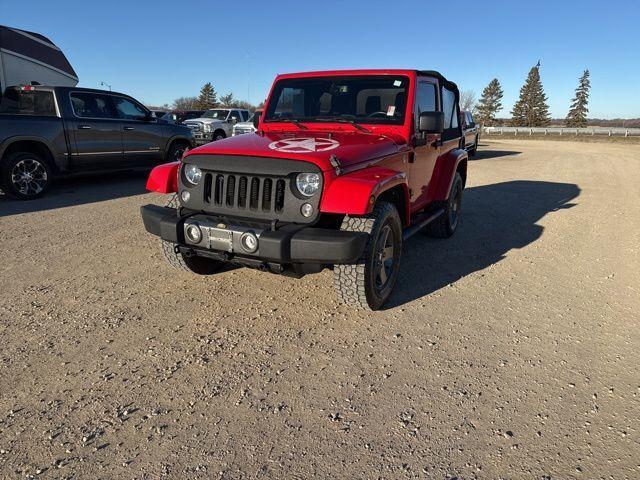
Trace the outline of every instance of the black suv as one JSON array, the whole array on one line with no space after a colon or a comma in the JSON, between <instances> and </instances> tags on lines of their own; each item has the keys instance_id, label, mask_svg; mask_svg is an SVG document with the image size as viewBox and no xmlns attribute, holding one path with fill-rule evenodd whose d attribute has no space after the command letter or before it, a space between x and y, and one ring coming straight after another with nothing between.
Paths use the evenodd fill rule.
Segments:
<instances>
[{"instance_id":1,"label":"black suv","mask_svg":"<svg viewBox=\"0 0 640 480\"><path fill-rule=\"evenodd\" d=\"M193 133L189 128L158 119L142 104L129 96L114 92L72 87L21 86L7 88L0 104L0 184L4 192L21 199L35 198L43 194L55 176L90 171L108 171L152 166L159 163L180 159L184 151L194 145Z\"/></svg>"}]
</instances>

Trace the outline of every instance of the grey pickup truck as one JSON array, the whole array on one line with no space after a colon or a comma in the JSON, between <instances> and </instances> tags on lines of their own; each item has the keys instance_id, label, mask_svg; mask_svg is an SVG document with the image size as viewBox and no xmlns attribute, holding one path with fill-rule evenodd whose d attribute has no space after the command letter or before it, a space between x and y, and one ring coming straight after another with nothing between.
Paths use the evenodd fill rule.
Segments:
<instances>
[{"instance_id":1,"label":"grey pickup truck","mask_svg":"<svg viewBox=\"0 0 640 480\"><path fill-rule=\"evenodd\" d=\"M0 188L6 193L20 199L31 199L42 195L56 176L88 172L142 168L173 160L179 160L185 150L194 146L194 138L191 129L155 118L147 108L129 96L114 92L72 87L21 86L7 88L0 103Z\"/></svg>"}]
</instances>

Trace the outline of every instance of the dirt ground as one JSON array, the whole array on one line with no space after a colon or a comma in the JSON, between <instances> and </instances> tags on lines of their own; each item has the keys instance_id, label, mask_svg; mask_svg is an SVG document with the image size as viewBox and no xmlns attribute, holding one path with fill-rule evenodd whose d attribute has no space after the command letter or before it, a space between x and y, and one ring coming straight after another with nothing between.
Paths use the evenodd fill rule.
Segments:
<instances>
[{"instance_id":1,"label":"dirt ground","mask_svg":"<svg viewBox=\"0 0 640 480\"><path fill-rule=\"evenodd\" d=\"M461 228L450 240L433 240L419 234L406 243L399 283L387 309L373 314L344 308L334 299L330 271L296 280L239 268L208 278L173 272L162 258L156 240L143 230L138 207L161 198L144 192L144 174L62 181L47 197L33 202L17 202L0 197L0 471L1 479L315 478L544 479L638 479L640 468L640 145L490 140L470 164Z\"/></svg>"}]
</instances>

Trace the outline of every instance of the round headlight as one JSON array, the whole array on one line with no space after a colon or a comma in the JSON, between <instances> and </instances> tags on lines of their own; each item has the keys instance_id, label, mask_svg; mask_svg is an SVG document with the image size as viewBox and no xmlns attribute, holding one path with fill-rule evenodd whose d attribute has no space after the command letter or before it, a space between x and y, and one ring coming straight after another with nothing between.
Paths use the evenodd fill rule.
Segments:
<instances>
[{"instance_id":1,"label":"round headlight","mask_svg":"<svg viewBox=\"0 0 640 480\"><path fill-rule=\"evenodd\" d=\"M196 186L200 180L202 176L202 171L198 166L190 164L185 165L184 173L185 177L188 182Z\"/></svg>"},{"instance_id":2,"label":"round headlight","mask_svg":"<svg viewBox=\"0 0 640 480\"><path fill-rule=\"evenodd\" d=\"M296 185L298 190L302 195L310 197L314 195L318 190L320 186L320 175L317 173L299 173L296 178Z\"/></svg>"}]
</instances>

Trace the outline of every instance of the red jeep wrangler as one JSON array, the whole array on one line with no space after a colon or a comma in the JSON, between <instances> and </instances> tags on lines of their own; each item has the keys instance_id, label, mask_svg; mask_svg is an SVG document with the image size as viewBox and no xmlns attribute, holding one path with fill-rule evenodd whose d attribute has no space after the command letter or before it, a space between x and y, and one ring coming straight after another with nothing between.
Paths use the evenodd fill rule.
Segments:
<instances>
[{"instance_id":1,"label":"red jeep wrangler","mask_svg":"<svg viewBox=\"0 0 640 480\"><path fill-rule=\"evenodd\" d=\"M336 291L345 304L378 310L390 296L398 277L403 241L421 230L442 238L451 236L458 226L462 193L467 175L467 154L461 146L462 131L459 124L458 87L437 72L409 70L349 70L280 75L276 78L255 133L232 137L188 151L181 161L158 166L151 172L146 188L162 193L177 193L166 207L147 205L141 208L146 231L160 237L164 253L172 266L205 275L218 271L227 262L298 277L332 267Z\"/></svg>"}]
</instances>

